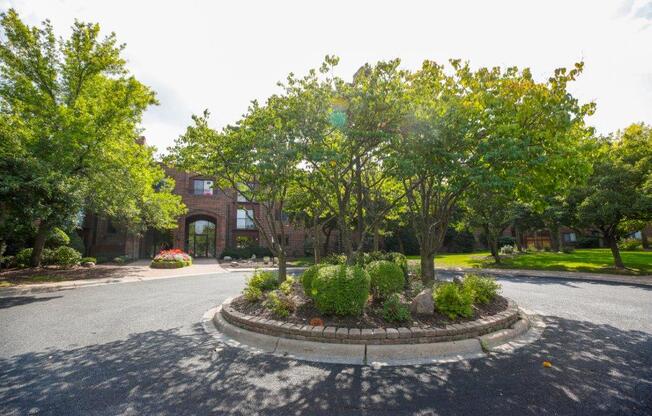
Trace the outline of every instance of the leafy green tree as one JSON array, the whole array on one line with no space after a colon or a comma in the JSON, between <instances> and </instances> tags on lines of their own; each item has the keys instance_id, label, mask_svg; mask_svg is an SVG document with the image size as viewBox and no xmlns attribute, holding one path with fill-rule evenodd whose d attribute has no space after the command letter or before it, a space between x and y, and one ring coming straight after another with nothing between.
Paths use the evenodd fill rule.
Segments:
<instances>
[{"instance_id":1,"label":"leafy green tree","mask_svg":"<svg viewBox=\"0 0 652 416\"><path fill-rule=\"evenodd\" d=\"M163 171L154 161L152 148L139 144L137 126L145 109L156 102L154 93L128 73L121 55L124 45L118 45L114 33L100 40L99 25L75 22L69 39L57 39L49 20L40 27L29 27L22 22L15 10L11 9L0 16L2 31L0 44L0 161L4 172L0 181L0 201L11 209L15 220L35 226L35 237L32 264L39 265L45 240L53 228L68 223L82 211L87 210L124 219L124 224L137 231L149 226L168 228L176 226L175 219L184 209L180 197L170 194L171 181L165 179ZM153 186L163 183L157 192Z\"/></svg>"},{"instance_id":2,"label":"leafy green tree","mask_svg":"<svg viewBox=\"0 0 652 416\"><path fill-rule=\"evenodd\" d=\"M592 230L598 232L612 251L615 268L625 268L618 246L618 239L635 230L643 223L652 220L652 194L650 186L652 175L652 128L642 123L632 125L610 137L598 140L599 148L594 161L593 170L586 184L578 187L569 193L568 203L573 223L576 227Z\"/></svg>"},{"instance_id":3,"label":"leafy green tree","mask_svg":"<svg viewBox=\"0 0 652 416\"><path fill-rule=\"evenodd\" d=\"M234 190L237 195L257 203L260 208L259 215L254 215L251 219L269 248L279 261L279 281L285 281L287 250L286 244L287 226L279 217L285 211L290 189L297 174L298 156L292 106L291 100L281 96L271 96L264 107L254 101L244 118L235 126L228 127L221 132L216 131L208 126L208 110L201 116L193 116L194 125L189 126L185 134L179 137L172 151L171 160L184 169L215 177L217 181L217 185L223 189Z\"/></svg>"}]
</instances>

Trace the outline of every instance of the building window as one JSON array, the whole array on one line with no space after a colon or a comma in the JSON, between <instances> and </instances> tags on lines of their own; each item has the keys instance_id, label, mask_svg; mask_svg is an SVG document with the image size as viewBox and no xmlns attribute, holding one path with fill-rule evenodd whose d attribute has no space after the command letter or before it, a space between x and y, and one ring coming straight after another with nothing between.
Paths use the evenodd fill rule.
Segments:
<instances>
[{"instance_id":1,"label":"building window","mask_svg":"<svg viewBox=\"0 0 652 416\"><path fill-rule=\"evenodd\" d=\"M573 232L569 233L564 233L563 236L564 242L569 243L578 241L576 239L576 234Z\"/></svg>"},{"instance_id":2,"label":"building window","mask_svg":"<svg viewBox=\"0 0 652 416\"><path fill-rule=\"evenodd\" d=\"M249 193L250 187L249 185L241 183L237 184L236 197L237 202L251 202L245 195Z\"/></svg>"},{"instance_id":3,"label":"building window","mask_svg":"<svg viewBox=\"0 0 652 416\"><path fill-rule=\"evenodd\" d=\"M631 238L639 240L642 240L642 233L641 231L637 231L632 233L628 236Z\"/></svg>"},{"instance_id":4,"label":"building window","mask_svg":"<svg viewBox=\"0 0 652 416\"><path fill-rule=\"evenodd\" d=\"M199 179L195 179L197 180L193 180L193 190L194 195L213 195L213 186L214 182L211 180Z\"/></svg>"},{"instance_id":5,"label":"building window","mask_svg":"<svg viewBox=\"0 0 652 416\"><path fill-rule=\"evenodd\" d=\"M254 229L255 227L253 219L254 218L254 214L253 210L249 209L237 209L237 229Z\"/></svg>"}]
</instances>

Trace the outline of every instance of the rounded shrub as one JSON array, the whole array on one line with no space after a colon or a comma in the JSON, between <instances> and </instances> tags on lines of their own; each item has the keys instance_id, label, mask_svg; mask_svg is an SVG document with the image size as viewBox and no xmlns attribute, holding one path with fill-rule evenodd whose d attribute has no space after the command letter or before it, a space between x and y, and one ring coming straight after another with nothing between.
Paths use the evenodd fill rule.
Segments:
<instances>
[{"instance_id":1,"label":"rounded shrub","mask_svg":"<svg viewBox=\"0 0 652 416\"><path fill-rule=\"evenodd\" d=\"M76 250L71 247L61 246L53 251L53 263L57 265L69 267L75 265L79 263L82 257L80 253Z\"/></svg>"},{"instance_id":2,"label":"rounded shrub","mask_svg":"<svg viewBox=\"0 0 652 416\"><path fill-rule=\"evenodd\" d=\"M312 283L315 277L320 269L327 266L326 264L315 264L315 265L308 267L301 276L301 283L303 287L304 291L306 295L312 297Z\"/></svg>"},{"instance_id":3,"label":"rounded shrub","mask_svg":"<svg viewBox=\"0 0 652 416\"><path fill-rule=\"evenodd\" d=\"M448 282L437 285L433 293L433 297L435 304L435 308L440 312L446 315L451 319L456 319L458 316L469 317L473 316L473 307L474 293L469 289L451 282Z\"/></svg>"},{"instance_id":4,"label":"rounded shrub","mask_svg":"<svg viewBox=\"0 0 652 416\"><path fill-rule=\"evenodd\" d=\"M55 226L52 230L47 238L45 243L46 247L51 248L56 248L62 246L66 246L70 244L70 237L61 229Z\"/></svg>"},{"instance_id":5,"label":"rounded shrub","mask_svg":"<svg viewBox=\"0 0 652 416\"><path fill-rule=\"evenodd\" d=\"M373 261L367 265L366 270L370 277L370 289L375 298L384 299L390 296L391 294L399 292L402 290L404 282L404 276L400 266L393 262L385 260L380 260L378 261Z\"/></svg>"},{"instance_id":6,"label":"rounded shrub","mask_svg":"<svg viewBox=\"0 0 652 416\"><path fill-rule=\"evenodd\" d=\"M83 257L80 261L80 263L93 263L97 264L97 259L94 257Z\"/></svg>"},{"instance_id":7,"label":"rounded shrub","mask_svg":"<svg viewBox=\"0 0 652 416\"><path fill-rule=\"evenodd\" d=\"M358 315L362 312L369 296L369 291L370 279L369 275L365 270L358 266L335 265L320 268L313 280L312 285L312 294L316 306L323 314L334 314L343 316L348 315Z\"/></svg>"},{"instance_id":8,"label":"rounded shrub","mask_svg":"<svg viewBox=\"0 0 652 416\"><path fill-rule=\"evenodd\" d=\"M246 300L250 302L255 302L261 299L263 295L263 293L260 288L252 286L246 286L243 291L243 295Z\"/></svg>"},{"instance_id":9,"label":"rounded shrub","mask_svg":"<svg viewBox=\"0 0 652 416\"><path fill-rule=\"evenodd\" d=\"M15 259L16 264L20 267L25 267L29 265L33 250L32 248L26 248L21 250L16 254Z\"/></svg>"},{"instance_id":10,"label":"rounded shrub","mask_svg":"<svg viewBox=\"0 0 652 416\"><path fill-rule=\"evenodd\" d=\"M493 278L476 274L467 274L464 279L462 284L463 288L473 293L473 302L476 303L487 304L491 302L501 290L501 286Z\"/></svg>"},{"instance_id":11,"label":"rounded shrub","mask_svg":"<svg viewBox=\"0 0 652 416\"><path fill-rule=\"evenodd\" d=\"M262 291L267 291L275 289L279 286L277 273L270 271L256 270L251 278L247 282L247 286L257 287Z\"/></svg>"},{"instance_id":12,"label":"rounded shrub","mask_svg":"<svg viewBox=\"0 0 652 416\"><path fill-rule=\"evenodd\" d=\"M285 318L289 316L291 312L295 311L296 306L292 299L279 290L274 290L268 293L267 298L264 305L269 310L278 317Z\"/></svg>"}]
</instances>

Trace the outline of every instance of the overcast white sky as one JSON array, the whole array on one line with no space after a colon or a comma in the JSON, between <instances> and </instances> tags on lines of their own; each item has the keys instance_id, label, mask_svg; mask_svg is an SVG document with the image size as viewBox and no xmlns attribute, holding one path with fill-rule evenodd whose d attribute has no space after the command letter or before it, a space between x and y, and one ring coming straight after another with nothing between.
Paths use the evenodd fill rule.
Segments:
<instances>
[{"instance_id":1,"label":"overcast white sky","mask_svg":"<svg viewBox=\"0 0 652 416\"><path fill-rule=\"evenodd\" d=\"M263 100L277 90L276 83L290 72L301 74L319 65L326 53L340 56L339 75L349 78L362 63L400 57L405 68L416 69L425 58L442 62L450 58L469 60L475 66L529 66L538 78L543 79L556 68L585 59L585 72L571 90L580 100L597 102L597 113L589 120L602 134L639 121L652 123L652 0L526 1L338 1L165 1L0 0L2 11L13 6L31 26L49 17L60 35L66 35L75 18L100 23L102 31L115 31L119 40L125 43L129 70L158 93L160 105L147 110L143 123L148 142L164 151L190 122L190 115L209 108L215 128L237 121L252 99Z\"/></svg>"}]
</instances>

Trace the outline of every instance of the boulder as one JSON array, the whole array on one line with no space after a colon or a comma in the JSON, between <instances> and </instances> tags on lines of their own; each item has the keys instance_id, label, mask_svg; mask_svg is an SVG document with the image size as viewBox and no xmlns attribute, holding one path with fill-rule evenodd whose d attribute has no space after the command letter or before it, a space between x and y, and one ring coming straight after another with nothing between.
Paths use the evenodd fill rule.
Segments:
<instances>
[{"instance_id":1,"label":"boulder","mask_svg":"<svg viewBox=\"0 0 652 416\"><path fill-rule=\"evenodd\" d=\"M232 259L233 258L229 256L225 256L224 255L223 260L227 261L231 261Z\"/></svg>"},{"instance_id":2,"label":"boulder","mask_svg":"<svg viewBox=\"0 0 652 416\"><path fill-rule=\"evenodd\" d=\"M95 266L95 263L93 262L85 262L81 263L81 266L89 268L91 268Z\"/></svg>"},{"instance_id":3,"label":"boulder","mask_svg":"<svg viewBox=\"0 0 652 416\"><path fill-rule=\"evenodd\" d=\"M431 289L424 289L418 294L414 297L410 305L410 312L414 314L421 315L433 315L435 306L433 298Z\"/></svg>"},{"instance_id":4,"label":"boulder","mask_svg":"<svg viewBox=\"0 0 652 416\"><path fill-rule=\"evenodd\" d=\"M237 262L231 262L231 266L234 267L238 267L239 263Z\"/></svg>"},{"instance_id":5,"label":"boulder","mask_svg":"<svg viewBox=\"0 0 652 416\"><path fill-rule=\"evenodd\" d=\"M463 282L463 278L457 275L455 277L454 275L453 282L456 284L461 285Z\"/></svg>"}]
</instances>

